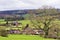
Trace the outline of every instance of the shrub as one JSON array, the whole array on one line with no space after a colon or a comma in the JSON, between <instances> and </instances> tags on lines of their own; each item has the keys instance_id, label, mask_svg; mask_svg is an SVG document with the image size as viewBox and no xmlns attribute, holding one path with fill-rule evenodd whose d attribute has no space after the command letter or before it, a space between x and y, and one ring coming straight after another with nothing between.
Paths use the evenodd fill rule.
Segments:
<instances>
[{"instance_id":1,"label":"shrub","mask_svg":"<svg viewBox=\"0 0 60 40\"><path fill-rule=\"evenodd\" d=\"M8 36L8 32L6 30L2 30L1 29L0 34L2 37L7 37Z\"/></svg>"},{"instance_id":2,"label":"shrub","mask_svg":"<svg viewBox=\"0 0 60 40\"><path fill-rule=\"evenodd\" d=\"M8 32L4 29L6 29L6 27L2 27L4 26L0 27L0 36L7 37L8 36Z\"/></svg>"}]
</instances>

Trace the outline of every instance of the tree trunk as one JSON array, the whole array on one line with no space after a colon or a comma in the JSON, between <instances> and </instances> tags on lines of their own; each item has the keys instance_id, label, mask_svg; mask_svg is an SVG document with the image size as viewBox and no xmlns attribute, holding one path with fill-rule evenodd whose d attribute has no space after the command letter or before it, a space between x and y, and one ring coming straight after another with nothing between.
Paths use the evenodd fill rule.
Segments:
<instances>
[{"instance_id":1,"label":"tree trunk","mask_svg":"<svg viewBox=\"0 0 60 40\"><path fill-rule=\"evenodd\" d=\"M48 30L45 31L45 36L43 37L47 38L48 36Z\"/></svg>"}]
</instances>

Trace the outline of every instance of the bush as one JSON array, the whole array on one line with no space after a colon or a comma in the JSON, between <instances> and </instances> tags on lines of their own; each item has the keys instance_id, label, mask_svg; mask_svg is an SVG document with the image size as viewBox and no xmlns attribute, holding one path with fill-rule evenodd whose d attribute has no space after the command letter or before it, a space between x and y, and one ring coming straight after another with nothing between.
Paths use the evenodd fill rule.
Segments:
<instances>
[{"instance_id":1,"label":"bush","mask_svg":"<svg viewBox=\"0 0 60 40\"><path fill-rule=\"evenodd\" d=\"M7 37L8 36L8 32L4 29L6 29L6 27L2 26L0 28L0 36Z\"/></svg>"},{"instance_id":2,"label":"bush","mask_svg":"<svg viewBox=\"0 0 60 40\"><path fill-rule=\"evenodd\" d=\"M5 30L1 30L0 33L1 36L4 37L8 37L8 32Z\"/></svg>"}]
</instances>

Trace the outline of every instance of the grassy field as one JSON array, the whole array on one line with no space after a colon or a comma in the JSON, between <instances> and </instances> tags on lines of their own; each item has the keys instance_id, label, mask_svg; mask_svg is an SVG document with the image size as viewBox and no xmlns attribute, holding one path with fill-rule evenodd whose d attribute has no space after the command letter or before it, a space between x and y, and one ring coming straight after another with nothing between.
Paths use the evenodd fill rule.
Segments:
<instances>
[{"instance_id":1,"label":"grassy field","mask_svg":"<svg viewBox=\"0 0 60 40\"><path fill-rule=\"evenodd\" d=\"M0 35L0 40L54 40L56 39L44 38L43 38L37 35L10 35L7 37L1 37ZM21 20L17 22L22 23L22 27L23 27L27 24L31 24L30 20ZM7 23L3 20L0 20L0 24L2 24ZM55 22L59 24L60 24L60 20L58 21L53 21ZM11 22L13 21L8 21ZM31 25L30 27L32 27Z\"/></svg>"},{"instance_id":2,"label":"grassy field","mask_svg":"<svg viewBox=\"0 0 60 40\"><path fill-rule=\"evenodd\" d=\"M18 22L23 24L23 25L32 23L29 21L31 20L20 20ZM0 24L5 24L7 22L5 21L1 19L0 22ZM12 21L7 21L10 23L14 22Z\"/></svg>"},{"instance_id":3,"label":"grassy field","mask_svg":"<svg viewBox=\"0 0 60 40\"><path fill-rule=\"evenodd\" d=\"M39 36L35 35L10 35L7 37L1 37L0 35L0 40L55 40L55 39L43 38Z\"/></svg>"}]
</instances>

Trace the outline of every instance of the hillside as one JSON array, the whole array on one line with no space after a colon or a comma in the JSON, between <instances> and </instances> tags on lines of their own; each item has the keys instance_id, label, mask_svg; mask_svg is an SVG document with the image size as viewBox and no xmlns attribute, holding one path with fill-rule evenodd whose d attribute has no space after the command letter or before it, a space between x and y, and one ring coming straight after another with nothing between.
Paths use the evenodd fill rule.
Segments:
<instances>
[{"instance_id":1,"label":"hillside","mask_svg":"<svg viewBox=\"0 0 60 40\"><path fill-rule=\"evenodd\" d=\"M36 9L26 9L24 10L12 10L0 11L0 16L11 15L18 14L16 15L21 15L28 14L28 11L32 10L35 14L36 12L35 13ZM48 14L52 16L54 15L57 16L55 15L60 15L60 11L60 9L57 9L57 10L59 13L59 14ZM41 17L43 13L38 13L41 14Z\"/></svg>"}]
</instances>

